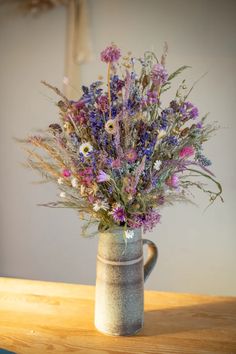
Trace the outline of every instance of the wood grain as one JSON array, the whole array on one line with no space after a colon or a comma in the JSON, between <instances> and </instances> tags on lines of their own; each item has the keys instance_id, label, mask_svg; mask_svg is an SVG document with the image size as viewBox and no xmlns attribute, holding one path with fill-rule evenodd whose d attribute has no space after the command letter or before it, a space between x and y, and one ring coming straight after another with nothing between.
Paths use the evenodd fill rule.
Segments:
<instances>
[{"instance_id":1,"label":"wood grain","mask_svg":"<svg viewBox=\"0 0 236 354\"><path fill-rule=\"evenodd\" d=\"M6 278L0 278L0 348L8 349L18 354L70 353L91 354L148 354L152 353L169 354L204 354L209 353L226 354L236 354L236 297L218 297L145 291L145 327L137 336L129 337L111 337L102 335L95 330L93 323L94 301L94 287L89 286L35 281Z\"/></svg>"}]
</instances>

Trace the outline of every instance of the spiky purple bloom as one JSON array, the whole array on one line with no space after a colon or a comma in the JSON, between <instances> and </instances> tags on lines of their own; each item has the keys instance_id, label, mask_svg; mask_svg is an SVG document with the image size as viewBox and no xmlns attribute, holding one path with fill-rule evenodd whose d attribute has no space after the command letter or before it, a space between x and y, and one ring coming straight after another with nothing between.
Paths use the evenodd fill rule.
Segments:
<instances>
[{"instance_id":1,"label":"spiky purple bloom","mask_svg":"<svg viewBox=\"0 0 236 354\"><path fill-rule=\"evenodd\" d=\"M181 114L183 119L193 119L197 118L199 114L198 110L199 109L190 102L188 101L185 102L183 102L183 104L179 107L179 111Z\"/></svg>"},{"instance_id":2,"label":"spiky purple bloom","mask_svg":"<svg viewBox=\"0 0 236 354\"><path fill-rule=\"evenodd\" d=\"M148 90L147 93L147 98L146 100L147 104L154 104L159 102L159 100L157 96L157 92L155 91Z\"/></svg>"},{"instance_id":3,"label":"spiky purple bloom","mask_svg":"<svg viewBox=\"0 0 236 354\"><path fill-rule=\"evenodd\" d=\"M118 92L124 87L125 83L124 81L120 79L118 75L114 75L114 77L113 75L111 79L110 86L112 91Z\"/></svg>"},{"instance_id":4,"label":"spiky purple bloom","mask_svg":"<svg viewBox=\"0 0 236 354\"><path fill-rule=\"evenodd\" d=\"M116 206L118 207L113 208L112 213L113 219L118 223L127 221L126 220L126 216L124 208L120 206Z\"/></svg>"},{"instance_id":5,"label":"spiky purple bloom","mask_svg":"<svg viewBox=\"0 0 236 354\"><path fill-rule=\"evenodd\" d=\"M97 100L97 102L99 110L101 110L103 112L107 112L109 107L108 97L104 95L101 95Z\"/></svg>"},{"instance_id":6,"label":"spiky purple bloom","mask_svg":"<svg viewBox=\"0 0 236 354\"><path fill-rule=\"evenodd\" d=\"M150 211L146 214L140 215L136 215L134 216L132 221L129 221L129 226L132 228L139 228L143 227L144 231L145 232L150 231L154 228L156 224L160 222L161 215L156 211Z\"/></svg>"},{"instance_id":7,"label":"spiky purple bloom","mask_svg":"<svg viewBox=\"0 0 236 354\"><path fill-rule=\"evenodd\" d=\"M197 118L199 114L198 108L195 106L194 106L189 113L190 118L193 119Z\"/></svg>"},{"instance_id":8,"label":"spiky purple bloom","mask_svg":"<svg viewBox=\"0 0 236 354\"><path fill-rule=\"evenodd\" d=\"M114 44L111 44L111 45L105 48L101 53L101 60L106 63L113 63L118 61L121 56L121 52L119 48Z\"/></svg>"},{"instance_id":9,"label":"spiky purple bloom","mask_svg":"<svg viewBox=\"0 0 236 354\"><path fill-rule=\"evenodd\" d=\"M145 216L145 219L143 223L144 232L149 231L151 231L156 225L156 224L160 222L161 215L157 212L155 211L153 211L149 213Z\"/></svg>"},{"instance_id":10,"label":"spiky purple bloom","mask_svg":"<svg viewBox=\"0 0 236 354\"><path fill-rule=\"evenodd\" d=\"M89 122L91 129L92 133L94 136L94 137L98 139L101 131L101 129L104 125L104 123L102 119L101 120L101 115L95 110L91 110L89 114Z\"/></svg>"},{"instance_id":11,"label":"spiky purple bloom","mask_svg":"<svg viewBox=\"0 0 236 354\"><path fill-rule=\"evenodd\" d=\"M168 78L168 74L166 70L162 65L158 63L153 66L151 73L151 78L154 84L157 85L162 85L166 82Z\"/></svg>"},{"instance_id":12,"label":"spiky purple bloom","mask_svg":"<svg viewBox=\"0 0 236 354\"><path fill-rule=\"evenodd\" d=\"M203 125L202 122L198 122L196 125L196 126L198 129L202 129Z\"/></svg>"},{"instance_id":13,"label":"spiky purple bloom","mask_svg":"<svg viewBox=\"0 0 236 354\"><path fill-rule=\"evenodd\" d=\"M159 126L160 130L166 130L168 127L168 115L166 111L167 110L163 110L161 113L160 121Z\"/></svg>"},{"instance_id":14,"label":"spiky purple bloom","mask_svg":"<svg viewBox=\"0 0 236 354\"><path fill-rule=\"evenodd\" d=\"M179 142L178 143L178 138L175 136L169 136L164 139L164 140L167 144L175 146L177 146Z\"/></svg>"}]
</instances>

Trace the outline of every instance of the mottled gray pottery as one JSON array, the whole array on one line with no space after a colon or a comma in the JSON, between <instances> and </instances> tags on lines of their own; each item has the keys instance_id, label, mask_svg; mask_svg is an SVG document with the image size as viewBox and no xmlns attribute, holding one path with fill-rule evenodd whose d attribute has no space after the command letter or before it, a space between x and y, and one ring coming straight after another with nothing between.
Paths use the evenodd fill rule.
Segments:
<instances>
[{"instance_id":1,"label":"mottled gray pottery","mask_svg":"<svg viewBox=\"0 0 236 354\"><path fill-rule=\"evenodd\" d=\"M152 271L157 259L157 248L153 242L142 238L142 232L140 229L134 230L134 234L132 238L127 238L125 243L124 232L124 228L118 228L108 232L100 233L99 238L97 261L96 296L95 305L95 326L101 332L111 335L131 335L136 333L143 327L144 307L144 282ZM148 252L147 261L143 265L143 244L147 244L148 248Z\"/></svg>"}]
</instances>

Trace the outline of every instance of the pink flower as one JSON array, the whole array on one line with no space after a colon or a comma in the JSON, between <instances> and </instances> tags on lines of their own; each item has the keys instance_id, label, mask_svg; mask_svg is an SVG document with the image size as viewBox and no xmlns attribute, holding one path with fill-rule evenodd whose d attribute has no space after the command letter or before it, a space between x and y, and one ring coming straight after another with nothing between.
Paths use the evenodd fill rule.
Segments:
<instances>
[{"instance_id":1,"label":"pink flower","mask_svg":"<svg viewBox=\"0 0 236 354\"><path fill-rule=\"evenodd\" d=\"M92 195L89 195L88 197L88 201L93 204L94 203L96 198Z\"/></svg>"},{"instance_id":2,"label":"pink flower","mask_svg":"<svg viewBox=\"0 0 236 354\"><path fill-rule=\"evenodd\" d=\"M93 175L93 171L92 168L88 167L89 168L85 168L85 169L78 172L79 176Z\"/></svg>"},{"instance_id":3,"label":"pink flower","mask_svg":"<svg viewBox=\"0 0 236 354\"><path fill-rule=\"evenodd\" d=\"M167 179L166 184L170 187L174 188L178 188L179 184L179 177L175 174L173 175Z\"/></svg>"},{"instance_id":4,"label":"pink flower","mask_svg":"<svg viewBox=\"0 0 236 354\"><path fill-rule=\"evenodd\" d=\"M85 168L85 169L78 172L78 176L80 177L80 181L84 186L89 187L91 186L94 179L93 172L92 168Z\"/></svg>"},{"instance_id":5,"label":"pink flower","mask_svg":"<svg viewBox=\"0 0 236 354\"><path fill-rule=\"evenodd\" d=\"M102 183L100 182L105 182L110 180L110 176L104 172L105 171L100 170L98 175L97 178L97 182Z\"/></svg>"},{"instance_id":6,"label":"pink flower","mask_svg":"<svg viewBox=\"0 0 236 354\"><path fill-rule=\"evenodd\" d=\"M118 61L121 56L121 54L120 50L116 45L112 43L111 45L104 49L101 53L101 60L104 62L109 63L113 63Z\"/></svg>"},{"instance_id":7,"label":"pink flower","mask_svg":"<svg viewBox=\"0 0 236 354\"><path fill-rule=\"evenodd\" d=\"M93 177L91 176L84 176L86 177L82 177L81 180L81 184L82 184L87 187L91 187L93 179Z\"/></svg>"},{"instance_id":8,"label":"pink flower","mask_svg":"<svg viewBox=\"0 0 236 354\"><path fill-rule=\"evenodd\" d=\"M195 150L193 146L185 146L181 151L180 149L179 156L180 157L182 158L191 156L195 154Z\"/></svg>"},{"instance_id":9,"label":"pink flower","mask_svg":"<svg viewBox=\"0 0 236 354\"><path fill-rule=\"evenodd\" d=\"M195 151L195 149L191 146L185 146L179 153L179 157L182 158L189 157L193 155L194 155Z\"/></svg>"},{"instance_id":10,"label":"pink flower","mask_svg":"<svg viewBox=\"0 0 236 354\"><path fill-rule=\"evenodd\" d=\"M66 169L64 169L62 173L65 178L66 176L66 178L71 176L71 174L72 174L70 170Z\"/></svg>"},{"instance_id":11,"label":"pink flower","mask_svg":"<svg viewBox=\"0 0 236 354\"><path fill-rule=\"evenodd\" d=\"M87 120L87 119L86 115L84 111L80 111L79 114L74 117L74 121L75 121L80 124L82 124L86 122Z\"/></svg>"},{"instance_id":12,"label":"pink flower","mask_svg":"<svg viewBox=\"0 0 236 354\"><path fill-rule=\"evenodd\" d=\"M131 196L135 195L137 191L135 187L131 185L125 187L125 192Z\"/></svg>"},{"instance_id":13,"label":"pink flower","mask_svg":"<svg viewBox=\"0 0 236 354\"><path fill-rule=\"evenodd\" d=\"M83 101L82 99L78 101L73 103L73 106L77 108L78 109L80 109L84 107L85 105L84 99Z\"/></svg>"},{"instance_id":14,"label":"pink flower","mask_svg":"<svg viewBox=\"0 0 236 354\"><path fill-rule=\"evenodd\" d=\"M113 169L119 169L121 166L121 161L118 157L117 159L113 160L111 165Z\"/></svg>"},{"instance_id":15,"label":"pink flower","mask_svg":"<svg viewBox=\"0 0 236 354\"><path fill-rule=\"evenodd\" d=\"M135 149L132 148L127 151L125 157L126 155L126 160L131 163L135 162L137 159L137 153Z\"/></svg>"}]
</instances>

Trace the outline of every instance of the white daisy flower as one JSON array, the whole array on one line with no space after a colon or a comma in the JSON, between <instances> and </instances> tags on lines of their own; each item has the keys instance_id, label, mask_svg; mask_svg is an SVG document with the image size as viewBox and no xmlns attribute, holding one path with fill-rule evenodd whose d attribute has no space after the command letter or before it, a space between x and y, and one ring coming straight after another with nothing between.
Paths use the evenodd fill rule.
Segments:
<instances>
[{"instance_id":1,"label":"white daisy flower","mask_svg":"<svg viewBox=\"0 0 236 354\"><path fill-rule=\"evenodd\" d=\"M61 199L62 198L66 198L66 193L62 191L60 194Z\"/></svg>"},{"instance_id":2,"label":"white daisy flower","mask_svg":"<svg viewBox=\"0 0 236 354\"><path fill-rule=\"evenodd\" d=\"M62 177L59 177L57 181L58 183L58 184L62 185L63 183L64 182Z\"/></svg>"},{"instance_id":3,"label":"white daisy flower","mask_svg":"<svg viewBox=\"0 0 236 354\"><path fill-rule=\"evenodd\" d=\"M71 184L73 188L78 188L78 182L77 178L74 177L73 179L72 177Z\"/></svg>"},{"instance_id":4,"label":"white daisy flower","mask_svg":"<svg viewBox=\"0 0 236 354\"><path fill-rule=\"evenodd\" d=\"M134 231L132 230L126 230L125 233L126 238L128 239L132 239L134 236Z\"/></svg>"},{"instance_id":5,"label":"white daisy flower","mask_svg":"<svg viewBox=\"0 0 236 354\"><path fill-rule=\"evenodd\" d=\"M107 211L109 208L109 204L106 202L108 201L98 200L93 204L93 210L97 212L97 211L102 210L103 210Z\"/></svg>"},{"instance_id":6,"label":"white daisy flower","mask_svg":"<svg viewBox=\"0 0 236 354\"><path fill-rule=\"evenodd\" d=\"M159 160L155 160L157 161L153 164L155 165L153 166L156 171L159 171L162 163L163 162Z\"/></svg>"},{"instance_id":7,"label":"white daisy flower","mask_svg":"<svg viewBox=\"0 0 236 354\"><path fill-rule=\"evenodd\" d=\"M92 145L88 142L81 144L79 150L79 152L83 154L85 156L87 156L93 149Z\"/></svg>"}]
</instances>

